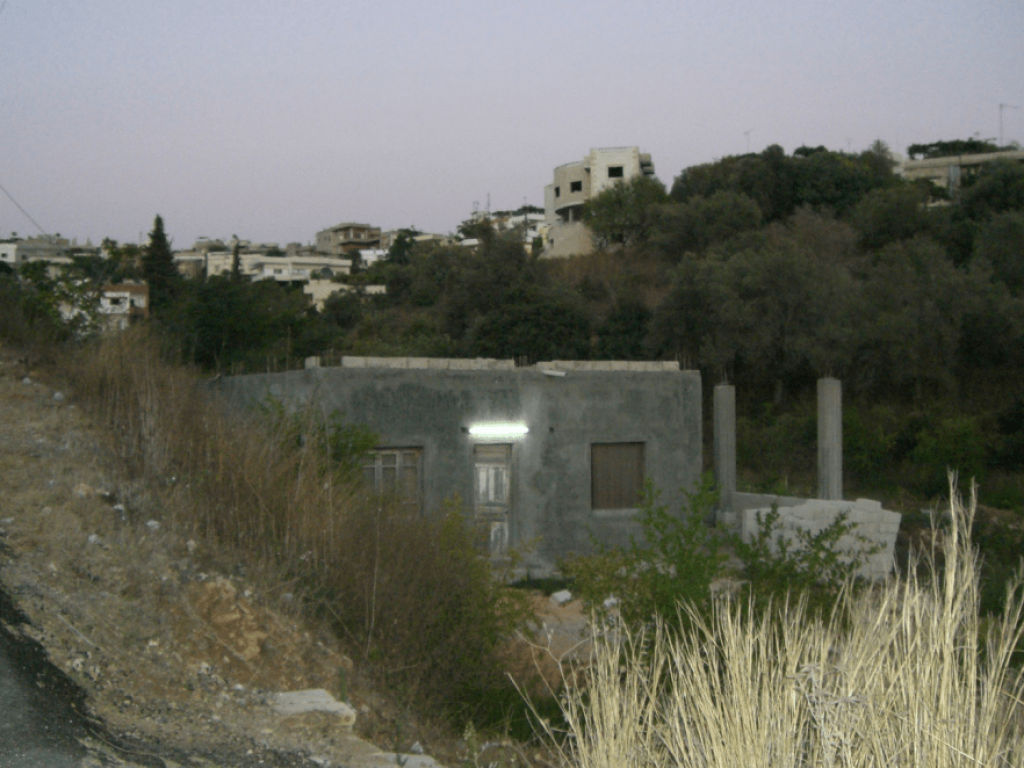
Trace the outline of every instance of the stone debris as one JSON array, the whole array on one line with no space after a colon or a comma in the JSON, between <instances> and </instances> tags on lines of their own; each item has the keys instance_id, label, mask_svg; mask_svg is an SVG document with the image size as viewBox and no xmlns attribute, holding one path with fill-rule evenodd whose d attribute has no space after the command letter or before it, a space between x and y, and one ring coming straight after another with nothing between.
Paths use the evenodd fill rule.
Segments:
<instances>
[{"instance_id":1,"label":"stone debris","mask_svg":"<svg viewBox=\"0 0 1024 768\"><path fill-rule=\"evenodd\" d=\"M561 590L551 594L551 602L557 605L563 605L569 602L573 599L572 593L567 590Z\"/></svg>"},{"instance_id":2,"label":"stone debris","mask_svg":"<svg viewBox=\"0 0 1024 768\"><path fill-rule=\"evenodd\" d=\"M354 725L356 718L356 711L347 704L340 702L324 689L309 689L301 691L276 693L272 698L272 705L276 712L284 716L300 715L310 712L326 712L337 716L342 726L349 727Z\"/></svg>"},{"instance_id":3,"label":"stone debris","mask_svg":"<svg viewBox=\"0 0 1024 768\"><path fill-rule=\"evenodd\" d=\"M148 529L152 531L158 531L160 528L160 523L155 520L148 520L145 525Z\"/></svg>"},{"instance_id":4,"label":"stone debris","mask_svg":"<svg viewBox=\"0 0 1024 768\"><path fill-rule=\"evenodd\" d=\"M94 497L96 493L95 489L91 486L85 483L80 483L73 488L73 493L77 498L88 499Z\"/></svg>"},{"instance_id":5,"label":"stone debris","mask_svg":"<svg viewBox=\"0 0 1024 768\"><path fill-rule=\"evenodd\" d=\"M401 766L405 768L443 768L432 757L425 755L406 754L392 752L388 753L378 753L359 763L366 768L384 768L388 766Z\"/></svg>"}]
</instances>

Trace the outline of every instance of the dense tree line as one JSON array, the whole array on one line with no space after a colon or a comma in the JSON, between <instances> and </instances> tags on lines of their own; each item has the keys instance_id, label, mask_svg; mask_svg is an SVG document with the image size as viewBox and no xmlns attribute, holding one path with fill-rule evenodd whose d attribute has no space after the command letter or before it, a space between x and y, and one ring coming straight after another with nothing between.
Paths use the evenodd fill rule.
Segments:
<instances>
[{"instance_id":1,"label":"dense tree line","mask_svg":"<svg viewBox=\"0 0 1024 768\"><path fill-rule=\"evenodd\" d=\"M163 220L157 216L147 247L104 245L111 259L79 259L72 267L78 283L145 276L152 292L153 319L182 360L215 371L282 369L311 355L336 354L499 357L530 363L545 359L674 359L703 371L707 385L726 380L736 383L752 402L770 404L776 415L812 392L815 379L825 374L842 378L852 408L898 407L905 413L931 412L907 440L884 449L876 445L852 464L879 466L877 456L907 456L923 447L927 430L960 429L961 441L985 443L974 463L1015 471L1012 446L1020 444L1016 416L1024 407L1024 164L995 162L967 177L955 201L930 184L910 183L896 174L888 148L879 142L862 153L845 153L803 146L789 156L779 147L683 169L668 188L649 176L616 185L586 205L584 215L600 248L589 256L547 261L527 252L521 232L500 232L486 219L468 219L459 230L479 243L474 247L418 243L413 229L401 232L388 258L343 279L349 284L316 312L298 288L247 280L240 273L184 279L174 268ZM19 299L32 322L43 323L56 312L46 274L25 269ZM928 157L968 147L954 141L912 147L911 152ZM954 417L974 419L965 438ZM369 295L366 285L386 285L386 295Z\"/></svg>"}]
</instances>

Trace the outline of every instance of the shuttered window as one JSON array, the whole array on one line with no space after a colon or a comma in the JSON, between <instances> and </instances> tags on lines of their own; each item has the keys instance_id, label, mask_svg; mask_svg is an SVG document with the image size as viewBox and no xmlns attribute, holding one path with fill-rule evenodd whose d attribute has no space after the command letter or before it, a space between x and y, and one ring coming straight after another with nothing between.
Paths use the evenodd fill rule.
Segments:
<instances>
[{"instance_id":1,"label":"shuttered window","mask_svg":"<svg viewBox=\"0 0 1024 768\"><path fill-rule=\"evenodd\" d=\"M365 482L380 494L396 494L410 507L421 508L421 478L422 448L403 448L401 449L378 449L368 454L363 466Z\"/></svg>"},{"instance_id":2,"label":"shuttered window","mask_svg":"<svg viewBox=\"0 0 1024 768\"><path fill-rule=\"evenodd\" d=\"M644 443L596 443L591 445L592 483L592 509L597 510L624 509L636 508L640 505L644 478Z\"/></svg>"}]
</instances>

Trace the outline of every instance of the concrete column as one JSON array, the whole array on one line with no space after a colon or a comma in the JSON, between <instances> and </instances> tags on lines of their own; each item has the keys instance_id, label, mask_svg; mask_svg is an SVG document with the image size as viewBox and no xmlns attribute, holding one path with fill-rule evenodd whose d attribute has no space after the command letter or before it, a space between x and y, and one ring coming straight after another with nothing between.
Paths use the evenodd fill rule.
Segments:
<instances>
[{"instance_id":1,"label":"concrete column","mask_svg":"<svg viewBox=\"0 0 1024 768\"><path fill-rule=\"evenodd\" d=\"M825 500L843 500L842 477L842 418L841 381L831 378L818 379L817 387L818 407L817 419L818 435L818 498Z\"/></svg>"},{"instance_id":2,"label":"concrete column","mask_svg":"<svg viewBox=\"0 0 1024 768\"><path fill-rule=\"evenodd\" d=\"M731 385L717 385L714 389L713 417L714 465L715 478L720 492L720 509L725 510L732 510L732 495L736 489L736 430L735 387Z\"/></svg>"}]
</instances>

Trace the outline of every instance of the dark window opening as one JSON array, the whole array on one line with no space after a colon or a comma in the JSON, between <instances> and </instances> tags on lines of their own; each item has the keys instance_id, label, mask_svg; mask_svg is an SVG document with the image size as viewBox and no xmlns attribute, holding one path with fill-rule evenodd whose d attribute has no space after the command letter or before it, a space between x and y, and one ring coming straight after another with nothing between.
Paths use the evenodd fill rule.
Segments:
<instances>
[{"instance_id":1,"label":"dark window opening","mask_svg":"<svg viewBox=\"0 0 1024 768\"><path fill-rule=\"evenodd\" d=\"M560 187L555 186L554 190L554 194L556 198L560 196Z\"/></svg>"},{"instance_id":2,"label":"dark window opening","mask_svg":"<svg viewBox=\"0 0 1024 768\"><path fill-rule=\"evenodd\" d=\"M573 181L570 185L570 192L582 192L583 184L582 186L582 181Z\"/></svg>"},{"instance_id":3,"label":"dark window opening","mask_svg":"<svg viewBox=\"0 0 1024 768\"><path fill-rule=\"evenodd\" d=\"M608 169L608 174L609 178L622 178L624 175L624 171L623 166L610 166Z\"/></svg>"},{"instance_id":4,"label":"dark window opening","mask_svg":"<svg viewBox=\"0 0 1024 768\"><path fill-rule=\"evenodd\" d=\"M641 502L644 477L644 443L596 443L591 445L592 510L632 509L639 507Z\"/></svg>"}]
</instances>

